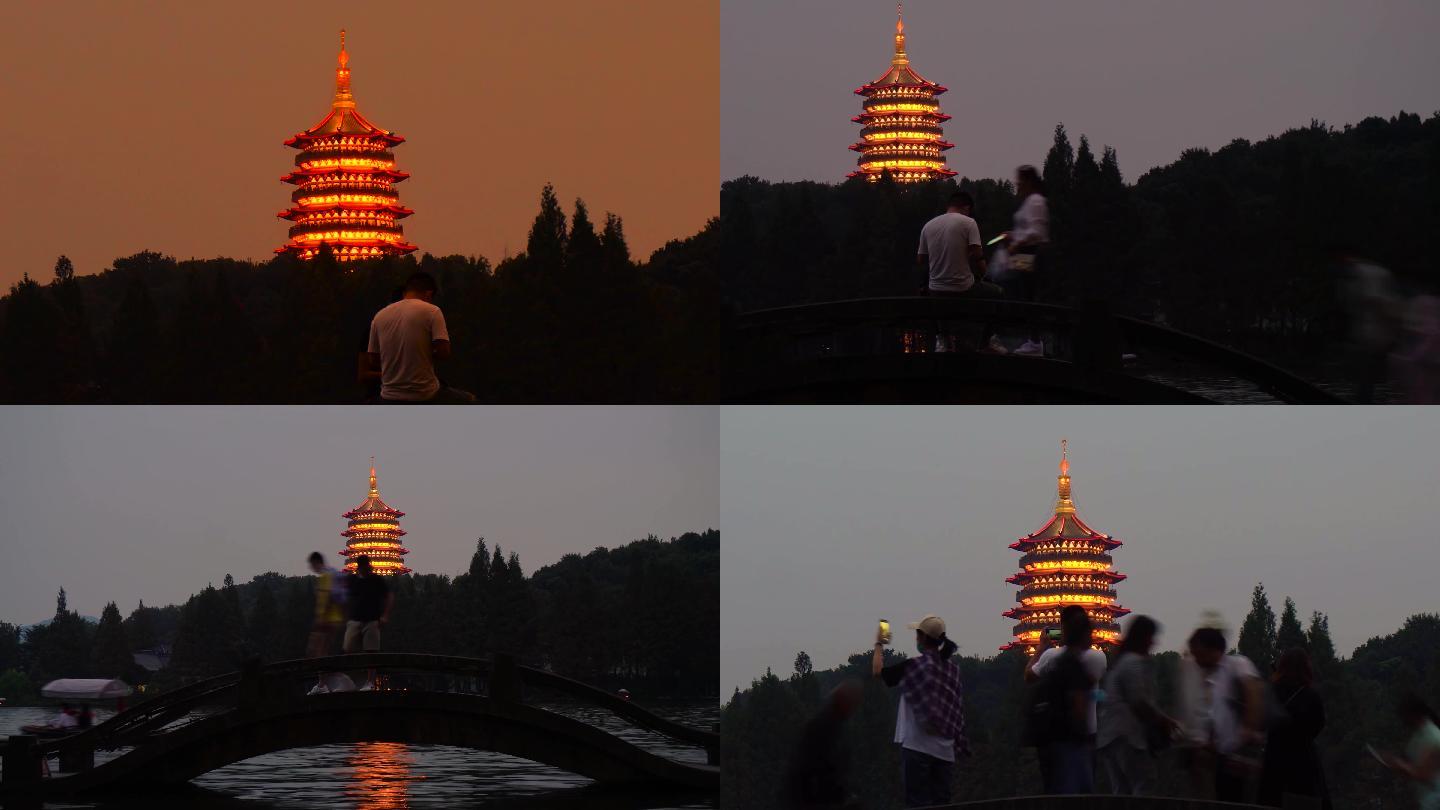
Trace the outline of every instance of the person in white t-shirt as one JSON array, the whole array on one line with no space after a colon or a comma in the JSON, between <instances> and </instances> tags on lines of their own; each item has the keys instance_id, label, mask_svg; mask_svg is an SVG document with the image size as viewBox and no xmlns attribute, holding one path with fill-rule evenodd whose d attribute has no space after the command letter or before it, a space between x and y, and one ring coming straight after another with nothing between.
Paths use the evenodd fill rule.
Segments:
<instances>
[{"instance_id":1,"label":"person in white t-shirt","mask_svg":"<svg viewBox=\"0 0 1440 810\"><path fill-rule=\"evenodd\" d=\"M1188 644L1189 656L1182 660L1180 675L1180 720L1184 741L1188 744L1191 775L1198 794L1204 796L1212 791L1218 801L1244 802L1248 779L1238 758L1243 748L1263 742L1264 684L1254 664L1242 655L1226 655L1227 644L1223 631L1215 627L1201 627L1192 634Z\"/></svg>"},{"instance_id":2,"label":"person in white t-shirt","mask_svg":"<svg viewBox=\"0 0 1440 810\"><path fill-rule=\"evenodd\" d=\"M1094 757L1094 742L1097 729L1096 692L1107 668L1106 655L1092 647L1092 629L1088 615L1082 607L1071 605L1062 610L1061 617L1064 646L1051 646L1028 662L1024 674L1026 682L1036 682L1059 665L1063 655L1076 655L1090 682L1086 703L1085 740L1078 744L1070 741L1051 743L1038 752L1044 786L1047 793L1090 793L1093 789Z\"/></svg>"},{"instance_id":3,"label":"person in white t-shirt","mask_svg":"<svg viewBox=\"0 0 1440 810\"><path fill-rule=\"evenodd\" d=\"M1001 298L1004 291L996 284L982 280L986 267L978 225L972 216L974 204L971 194L958 190L950 197L946 212L928 221L922 230L917 251L917 263L928 272L928 283L923 294L938 297ZM955 335L946 333L937 325L936 352L955 351ZM994 331L986 324L980 341L982 346Z\"/></svg>"},{"instance_id":4,"label":"person in white t-shirt","mask_svg":"<svg viewBox=\"0 0 1440 810\"><path fill-rule=\"evenodd\" d=\"M958 191L950 196L946 212L928 221L922 229L917 252L917 263L929 273L927 292L933 295L972 295L976 297L999 297L1001 293L999 286L980 280L986 268L978 224L972 217L974 203L971 195L963 191Z\"/></svg>"},{"instance_id":5,"label":"person in white t-shirt","mask_svg":"<svg viewBox=\"0 0 1440 810\"><path fill-rule=\"evenodd\" d=\"M420 403L425 402L449 404L473 402L475 396L442 385L434 370L435 361L451 357L451 346L443 313L433 302L437 289L434 279L427 273L415 272L407 281L403 298L381 309L372 320L366 353L372 370L378 371L381 379L381 401L388 403Z\"/></svg>"}]
</instances>

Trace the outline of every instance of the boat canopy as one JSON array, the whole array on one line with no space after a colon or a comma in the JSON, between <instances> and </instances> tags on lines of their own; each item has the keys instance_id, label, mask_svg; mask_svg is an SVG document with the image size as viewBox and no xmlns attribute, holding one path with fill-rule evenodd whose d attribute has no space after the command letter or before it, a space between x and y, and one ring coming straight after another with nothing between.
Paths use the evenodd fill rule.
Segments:
<instances>
[{"instance_id":1,"label":"boat canopy","mask_svg":"<svg viewBox=\"0 0 1440 810\"><path fill-rule=\"evenodd\" d=\"M98 700L124 697L133 694L133 688L120 679L58 679L45 684L40 691L43 697L57 699L86 700Z\"/></svg>"}]
</instances>

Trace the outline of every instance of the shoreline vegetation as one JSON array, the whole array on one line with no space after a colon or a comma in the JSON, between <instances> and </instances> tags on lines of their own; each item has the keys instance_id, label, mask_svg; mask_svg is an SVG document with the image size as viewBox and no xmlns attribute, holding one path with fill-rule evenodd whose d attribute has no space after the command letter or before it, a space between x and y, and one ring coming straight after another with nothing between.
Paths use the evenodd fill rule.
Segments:
<instances>
[{"instance_id":1,"label":"shoreline vegetation","mask_svg":"<svg viewBox=\"0 0 1440 810\"><path fill-rule=\"evenodd\" d=\"M1062 124L1056 127L1049 154L1034 156L1044 178L1051 215L1054 285L1042 302L1074 302L1082 296L1105 300L1112 311L1176 328L1318 378L1333 374L1324 361L1342 350L1346 326L1330 249L1338 238L1355 242L1369 257L1394 273L1401 289L1412 294L1440 287L1440 270L1429 235L1440 229L1440 111L1427 118L1403 112L1389 119L1374 117L1338 129L1317 121L1253 143L1239 138L1219 150L1188 149L1175 161L1126 183L1114 148L1095 150L1084 135L1075 146ZM721 184L722 263L727 304L737 311L858 298L914 295L926 281L914 264L918 233L956 188L972 193L983 240L1010 229L1016 199L1011 179L962 178L906 186L889 181L774 182L746 175Z\"/></svg>"},{"instance_id":2,"label":"shoreline vegetation","mask_svg":"<svg viewBox=\"0 0 1440 810\"><path fill-rule=\"evenodd\" d=\"M519 663L548 668L562 675L606 689L627 688L640 701L718 697L718 649L692 640L719 638L719 532L714 529L663 540L653 536L612 549L598 547L586 554L570 554L526 577L517 554L479 539L468 570L452 577L444 574L409 574L393 577L395 605L381 644L385 651L485 657L499 650L513 655ZM314 611L313 577L266 572L239 584L227 573L220 588L209 584L182 604L153 607L142 602L124 619L114 601L107 604L97 624L70 610L62 588L52 620L23 628L0 621L0 694L10 706L38 705L39 687L59 677L119 677L155 695L199 679L237 670L245 659L272 661L303 658ZM168 666L150 673L133 661L134 652L168 648ZM303 568L304 553L296 554L296 569Z\"/></svg>"},{"instance_id":3,"label":"shoreline vegetation","mask_svg":"<svg viewBox=\"0 0 1440 810\"><path fill-rule=\"evenodd\" d=\"M1226 633L1229 642L1267 674L1280 652L1297 646L1306 649L1316 664L1317 689L1325 703L1327 723L1317 742L1336 808L1408 806L1412 787L1372 761L1364 746L1393 750L1403 745L1406 735L1395 716L1394 701L1403 690L1418 690L1433 703L1440 703L1440 614L1417 614L1391 635L1370 638L1345 659L1337 656L1330 638L1328 616L1315 612L1304 628L1293 602L1287 598L1278 621L1262 586L1256 586L1250 612L1238 632ZM823 670L815 669L808 653L800 651L788 678L768 670L743 690L736 688L721 710L722 805L767 810L782 808L779 794L785 769L805 721L817 713L827 693L844 679L859 678L864 685L860 707L843 728L843 746L849 756L848 786L864 807L882 810L901 807L899 754L893 742L898 696L870 676L871 652L856 652L844 664ZM954 800L958 802L1041 794L1035 750L1021 744L1025 654L1014 649L984 659L961 650L966 727L975 756L957 765ZM1162 710L1173 713L1181 654L1169 650L1152 656ZM1170 751L1160 757L1156 795L1181 796L1188 783ZM1190 628L1163 628L1168 644L1182 643ZM887 648L888 663L903 657Z\"/></svg>"},{"instance_id":4,"label":"shoreline vegetation","mask_svg":"<svg viewBox=\"0 0 1440 810\"><path fill-rule=\"evenodd\" d=\"M42 284L27 274L0 303L0 403L124 403L351 404L366 401L367 391L355 379L370 320L417 269L434 275L440 287L435 302L446 314L455 357L437 367L445 383L475 393L480 403L554 403L716 402L720 298L713 263L718 237L718 219L691 237L671 241L640 263L631 258L620 218L610 213L598 224L578 198L569 216L547 184L524 252L494 264L484 257L422 255L341 264L328 254L304 263L287 254L263 263L222 258L180 260L150 251L118 259L102 273L79 275L65 256L58 258L52 281Z\"/></svg>"}]
</instances>

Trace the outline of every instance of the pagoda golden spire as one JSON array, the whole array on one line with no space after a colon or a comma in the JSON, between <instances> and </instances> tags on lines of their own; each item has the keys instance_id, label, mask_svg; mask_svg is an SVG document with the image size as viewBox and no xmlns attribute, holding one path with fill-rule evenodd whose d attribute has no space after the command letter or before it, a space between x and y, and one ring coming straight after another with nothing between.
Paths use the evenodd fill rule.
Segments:
<instances>
[{"instance_id":1,"label":"pagoda golden spire","mask_svg":"<svg viewBox=\"0 0 1440 810\"><path fill-rule=\"evenodd\" d=\"M1057 478L1057 501L1055 509L1055 514L1074 514L1076 509L1071 497L1071 483L1069 474L1068 451L1068 439L1062 439L1062 457L1059 468L1061 472Z\"/></svg>"},{"instance_id":2,"label":"pagoda golden spire","mask_svg":"<svg viewBox=\"0 0 1440 810\"><path fill-rule=\"evenodd\" d=\"M376 470L375 457L372 454L369 477L369 496L373 498L379 497Z\"/></svg>"},{"instance_id":3,"label":"pagoda golden spire","mask_svg":"<svg viewBox=\"0 0 1440 810\"><path fill-rule=\"evenodd\" d=\"M903 17L903 9L902 2L897 2L897 19L895 39L895 54L892 64L897 67L908 65L908 57L905 50L905 41Z\"/></svg>"},{"instance_id":4,"label":"pagoda golden spire","mask_svg":"<svg viewBox=\"0 0 1440 810\"><path fill-rule=\"evenodd\" d=\"M345 28L340 30L340 50L337 58L336 85L336 91L332 107L339 109L355 109L355 104L350 85L350 71L348 67L349 56L345 46L346 34Z\"/></svg>"}]
</instances>

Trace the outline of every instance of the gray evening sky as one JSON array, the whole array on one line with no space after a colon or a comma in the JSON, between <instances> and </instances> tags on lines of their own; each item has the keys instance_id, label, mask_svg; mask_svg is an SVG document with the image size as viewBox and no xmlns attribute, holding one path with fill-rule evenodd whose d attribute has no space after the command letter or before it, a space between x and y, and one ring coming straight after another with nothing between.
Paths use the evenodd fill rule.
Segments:
<instances>
[{"instance_id":1,"label":"gray evening sky","mask_svg":"<svg viewBox=\"0 0 1440 810\"><path fill-rule=\"evenodd\" d=\"M945 125L951 168L969 177L1008 177L1017 164L1042 162L1057 122L1064 122L1074 142L1087 133L1098 154L1103 143L1116 147L1127 180L1175 159L1187 147L1219 148L1237 137L1256 140L1318 119L1336 126L1403 110L1428 115L1440 108L1440 51L1433 42L1440 27L1440 4L1429 0L1293 0L1190 2L1174 0L1020 0L909 0L904 7L911 64L926 78L951 88L941 99L942 111L955 117ZM853 168L858 127L849 120L860 111L861 99L850 91L882 74L893 53L894 4L886 0L723 0L721 12L721 173L726 179L749 174L772 180L809 179L836 182Z\"/></svg>"},{"instance_id":2,"label":"gray evening sky","mask_svg":"<svg viewBox=\"0 0 1440 810\"><path fill-rule=\"evenodd\" d=\"M148 605L177 602L229 573L242 582L261 572L304 573L304 556L317 549L332 556L344 546L342 513L365 500L370 454L377 455L379 490L390 506L403 511L410 566L422 573L458 574L467 567L478 536L519 554L527 574L570 553L617 546L652 533L664 537L718 527L718 414L714 407L510 407L399 409L342 407L36 408L0 408L0 551L0 620L27 624L50 616L57 588L66 587L71 608L96 616L110 599L128 613L142 597Z\"/></svg>"},{"instance_id":3,"label":"gray evening sky","mask_svg":"<svg viewBox=\"0 0 1440 810\"><path fill-rule=\"evenodd\" d=\"M999 614L1014 603L1016 588L1004 582L1019 566L1010 542L1041 527L1053 510L1060 438L1069 438L1073 492L1082 520L1126 543L1115 552L1116 568L1132 577L1117 586L1119 602L1164 624L1161 646L1175 648L1206 609L1218 609L1237 631L1255 583L1263 580L1277 610L1288 594L1307 618L1313 609L1328 613L1333 637L1343 655L1368 638L1392 632L1410 615L1440 609L1433 580L1440 563L1434 512L1440 437L1433 409L1303 409L1153 407L971 408L724 408L721 415L722 561L722 687L725 695L770 668L788 675L797 651L808 650L817 668L829 668L870 647L877 618L907 623L931 612L942 615L963 652L987 657L1008 640L1012 622ZM895 635L900 649L911 647L904 632Z\"/></svg>"}]
</instances>

